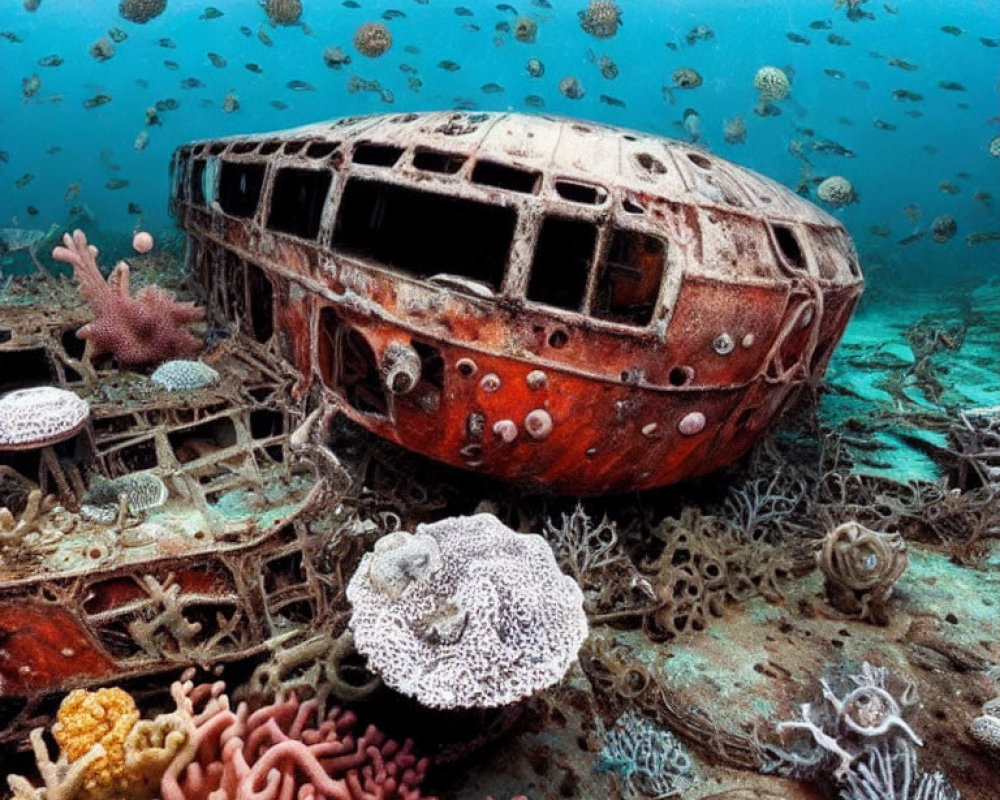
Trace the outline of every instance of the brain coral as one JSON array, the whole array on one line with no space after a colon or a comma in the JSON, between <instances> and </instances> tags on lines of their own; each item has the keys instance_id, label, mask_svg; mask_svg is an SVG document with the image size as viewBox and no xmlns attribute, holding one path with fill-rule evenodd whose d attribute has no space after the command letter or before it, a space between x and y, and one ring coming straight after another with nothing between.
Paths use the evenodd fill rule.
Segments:
<instances>
[{"instance_id":1,"label":"brain coral","mask_svg":"<svg viewBox=\"0 0 1000 800\"><path fill-rule=\"evenodd\" d=\"M216 370L200 361L181 359L176 359L162 363L150 376L150 380L169 391L176 391L197 389L212 385L218 381L220 375Z\"/></svg>"},{"instance_id":2,"label":"brain coral","mask_svg":"<svg viewBox=\"0 0 1000 800\"><path fill-rule=\"evenodd\" d=\"M779 68L771 66L765 66L758 70L754 78L754 85L763 100L775 101L784 100L790 93L791 84L787 74Z\"/></svg>"},{"instance_id":3,"label":"brain coral","mask_svg":"<svg viewBox=\"0 0 1000 800\"><path fill-rule=\"evenodd\" d=\"M491 707L512 703L560 680L574 659L587 633L582 593L576 582L559 571L550 547L540 535L516 533L487 513L418 526L415 534L396 532L377 541L374 551L364 556L346 591L352 607L351 625L358 651L368 657L368 665L390 686L434 708Z\"/></svg>"},{"instance_id":4,"label":"brain coral","mask_svg":"<svg viewBox=\"0 0 1000 800\"><path fill-rule=\"evenodd\" d=\"M122 17L132 22L143 24L158 16L165 10L166 4L166 0L121 0L119 7L119 12Z\"/></svg>"},{"instance_id":5,"label":"brain coral","mask_svg":"<svg viewBox=\"0 0 1000 800\"><path fill-rule=\"evenodd\" d=\"M279 25L289 25L297 23L302 14L303 8L300 0L266 0L264 7L265 12L272 23Z\"/></svg>"},{"instance_id":6,"label":"brain coral","mask_svg":"<svg viewBox=\"0 0 1000 800\"><path fill-rule=\"evenodd\" d=\"M362 54L369 57L379 57L388 51L392 44L392 37L387 27L379 22L370 22L362 25L356 30L353 39L354 46Z\"/></svg>"},{"instance_id":7,"label":"brain coral","mask_svg":"<svg viewBox=\"0 0 1000 800\"><path fill-rule=\"evenodd\" d=\"M853 203L857 199L852 185L845 177L837 175L829 177L822 181L817 188L817 195L820 200L834 207L839 207Z\"/></svg>"}]
</instances>

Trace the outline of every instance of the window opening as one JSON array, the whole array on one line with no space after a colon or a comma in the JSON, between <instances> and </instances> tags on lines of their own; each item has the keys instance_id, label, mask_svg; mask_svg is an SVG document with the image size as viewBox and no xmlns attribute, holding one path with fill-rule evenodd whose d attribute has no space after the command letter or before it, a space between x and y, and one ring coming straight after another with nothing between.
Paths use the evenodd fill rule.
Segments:
<instances>
[{"instance_id":1,"label":"window opening","mask_svg":"<svg viewBox=\"0 0 1000 800\"><path fill-rule=\"evenodd\" d=\"M568 310L580 311L583 303L590 267L593 260L597 236L597 228L593 223L556 217L546 217L542 224L532 264L526 299Z\"/></svg>"},{"instance_id":2,"label":"window opening","mask_svg":"<svg viewBox=\"0 0 1000 800\"><path fill-rule=\"evenodd\" d=\"M269 141L260 146L259 155L269 155L275 153L281 146L281 142L277 141Z\"/></svg>"},{"instance_id":3,"label":"window opening","mask_svg":"<svg viewBox=\"0 0 1000 800\"><path fill-rule=\"evenodd\" d=\"M773 228L777 243L784 260L787 264L795 269L804 271L806 267L805 257L795 234L790 228L780 225L774 225Z\"/></svg>"},{"instance_id":4,"label":"window opening","mask_svg":"<svg viewBox=\"0 0 1000 800\"><path fill-rule=\"evenodd\" d=\"M205 171L206 163L205 159L198 159L193 162L191 170L191 175L189 185L190 200L193 204L205 206L206 202L203 184L203 179Z\"/></svg>"},{"instance_id":5,"label":"window opening","mask_svg":"<svg viewBox=\"0 0 1000 800\"><path fill-rule=\"evenodd\" d=\"M597 282L591 314L599 319L644 327L651 322L659 293L662 278L666 244L662 240L639 232L613 229L610 248Z\"/></svg>"},{"instance_id":6,"label":"window opening","mask_svg":"<svg viewBox=\"0 0 1000 800\"><path fill-rule=\"evenodd\" d=\"M243 142L237 143L231 146L230 151L233 154L246 154L254 151L260 143L255 141Z\"/></svg>"},{"instance_id":7,"label":"window opening","mask_svg":"<svg viewBox=\"0 0 1000 800\"><path fill-rule=\"evenodd\" d=\"M424 278L458 276L480 282L495 292L501 288L513 239L517 216L515 209L374 181L352 178L347 183L340 204L332 242L334 249Z\"/></svg>"},{"instance_id":8,"label":"window opening","mask_svg":"<svg viewBox=\"0 0 1000 800\"><path fill-rule=\"evenodd\" d=\"M318 236L324 204L332 181L332 173L328 170L311 170L288 167L279 170L275 179L267 228L313 241Z\"/></svg>"},{"instance_id":9,"label":"window opening","mask_svg":"<svg viewBox=\"0 0 1000 800\"><path fill-rule=\"evenodd\" d=\"M301 151L306 143L304 140L298 140L296 141L290 141L284 144L283 151L284 154L295 154Z\"/></svg>"},{"instance_id":10,"label":"window opening","mask_svg":"<svg viewBox=\"0 0 1000 800\"><path fill-rule=\"evenodd\" d=\"M247 277L249 293L248 297L250 306L250 318L253 334L257 341L263 343L267 342L273 333L273 286L266 274L258 267L248 262L247 267Z\"/></svg>"},{"instance_id":11,"label":"window opening","mask_svg":"<svg viewBox=\"0 0 1000 800\"><path fill-rule=\"evenodd\" d=\"M403 153L404 148L392 145L364 142L355 146L353 154L353 162L357 164L363 164L386 167L392 167Z\"/></svg>"},{"instance_id":12,"label":"window opening","mask_svg":"<svg viewBox=\"0 0 1000 800\"><path fill-rule=\"evenodd\" d=\"M212 145L209 149L209 155L217 156L221 154L225 150L227 145L223 143L217 143Z\"/></svg>"},{"instance_id":13,"label":"window opening","mask_svg":"<svg viewBox=\"0 0 1000 800\"><path fill-rule=\"evenodd\" d=\"M467 160L465 156L423 149L419 149L413 156L413 166L418 169L446 174L454 174L458 172Z\"/></svg>"},{"instance_id":14,"label":"window opening","mask_svg":"<svg viewBox=\"0 0 1000 800\"><path fill-rule=\"evenodd\" d=\"M476 163L471 176L471 182L506 189L522 193L532 194L537 192L540 183L541 173L494 162L481 160Z\"/></svg>"},{"instance_id":15,"label":"window opening","mask_svg":"<svg viewBox=\"0 0 1000 800\"><path fill-rule=\"evenodd\" d=\"M225 213L238 218L251 218L256 211L264 180L265 165L261 163L239 162L227 162L222 162L219 183L219 203Z\"/></svg>"},{"instance_id":16,"label":"window opening","mask_svg":"<svg viewBox=\"0 0 1000 800\"><path fill-rule=\"evenodd\" d=\"M306 156L310 158L322 158L330 155L338 147L338 143L334 142L315 142L310 144L306 151Z\"/></svg>"},{"instance_id":17,"label":"window opening","mask_svg":"<svg viewBox=\"0 0 1000 800\"><path fill-rule=\"evenodd\" d=\"M562 198L573 202L590 205L598 205L604 202L607 196L606 191L601 187L564 180L556 180L555 185L556 191Z\"/></svg>"}]
</instances>

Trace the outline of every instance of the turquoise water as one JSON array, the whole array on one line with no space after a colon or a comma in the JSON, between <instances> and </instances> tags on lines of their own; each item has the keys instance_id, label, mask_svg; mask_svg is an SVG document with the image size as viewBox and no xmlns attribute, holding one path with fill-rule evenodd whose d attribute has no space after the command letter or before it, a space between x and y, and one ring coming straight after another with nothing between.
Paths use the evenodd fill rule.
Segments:
<instances>
[{"instance_id":1,"label":"turquoise water","mask_svg":"<svg viewBox=\"0 0 1000 800\"><path fill-rule=\"evenodd\" d=\"M998 95L1000 8L993 0L867 2L859 8L875 17L853 21L831 0L812 2L621 2L622 24L614 38L598 39L582 30L577 14L587 3L554 1L549 9L522 0L509 4L400 0L395 3L360 1L354 9L330 0L303 0L302 25L274 27L255 2L216 2L223 15L205 19L206 2L168 0L165 13L141 26L120 17L116 1L43 0L34 13L9 0L1 11L0 58L0 147L8 156L0 165L0 225L46 230L52 224L128 232L141 223L155 232L167 227L167 165L173 148L192 139L283 128L353 114L463 107L522 110L570 115L687 139L681 118L689 107L701 116L703 146L794 187L800 179L842 174L852 182L861 201L837 211L857 241L871 283L892 286L950 283L995 273L1000 262L1000 242L966 245L967 234L999 230L1000 159L989 156L988 143L1000 133ZM753 74L770 63L792 74L792 95L778 104L780 116L757 116ZM361 55L351 44L356 27L370 21L383 21L393 36L392 49L377 59ZM104 62L91 57L88 49L114 26L129 35ZM928 229L934 217L947 213L956 219L959 232L946 244L933 243ZM692 67L704 77L701 87L665 92L677 67ZM514 12L534 18L538 27L535 43L522 43L513 37ZM723 122L739 113L748 125L745 144L724 141ZM569 74L578 77L586 94L576 101L560 95L557 84ZM351 56L351 63L335 70L324 64L324 50L335 45ZM146 108L172 98L179 106L160 113L162 125L146 126ZM352 76L379 83L385 92L348 91ZM615 61L619 75L609 80L596 62L603 55ZM685 36L698 25L708 26L715 36L687 43ZM854 157L811 149L824 139L839 145ZM23 81L37 75L42 83L34 97L22 97ZM541 59L546 73L533 79L525 67L531 57ZM71 218L70 209L81 203L96 222ZM227 113L222 103L228 92L238 96L239 109ZM112 98L104 105L85 109L84 102L102 93ZM921 100L894 100L896 89L917 93ZM60 66L40 66L38 61L54 54L64 60ZM133 146L142 130L150 137L144 150ZM544 110L525 102L530 94L544 100ZM924 238L902 246L897 242L922 231ZM789 151L802 145L810 166ZM78 182L79 195L65 199L68 187ZM290 81L306 82L312 89L289 89ZM213 66L208 53L220 55L226 66ZM448 59L461 67L450 71L438 65ZM808 45L791 41L789 32L810 40ZM109 189L109 181L129 181L123 188ZM889 64L898 58L916 70ZM963 86L944 90L942 80ZM601 94L625 104L610 106ZM181 88L191 78L202 86Z\"/></svg>"}]
</instances>

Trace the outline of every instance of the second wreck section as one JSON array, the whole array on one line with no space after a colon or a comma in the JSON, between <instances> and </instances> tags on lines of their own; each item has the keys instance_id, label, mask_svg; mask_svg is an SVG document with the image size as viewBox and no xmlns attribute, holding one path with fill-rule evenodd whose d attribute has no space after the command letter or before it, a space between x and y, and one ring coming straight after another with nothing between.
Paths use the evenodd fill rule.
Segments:
<instances>
[{"instance_id":1,"label":"second wreck section","mask_svg":"<svg viewBox=\"0 0 1000 800\"><path fill-rule=\"evenodd\" d=\"M558 492L595 494L653 487L704 474L739 458L804 384L821 376L864 286L854 246L840 221L773 181L676 140L566 119L518 114L437 112L348 118L282 132L191 143L176 150L172 163L172 208L190 239L189 264L205 289L212 316L278 348L301 375L300 392L319 386L358 424L409 449L453 465Z\"/></svg>"}]
</instances>

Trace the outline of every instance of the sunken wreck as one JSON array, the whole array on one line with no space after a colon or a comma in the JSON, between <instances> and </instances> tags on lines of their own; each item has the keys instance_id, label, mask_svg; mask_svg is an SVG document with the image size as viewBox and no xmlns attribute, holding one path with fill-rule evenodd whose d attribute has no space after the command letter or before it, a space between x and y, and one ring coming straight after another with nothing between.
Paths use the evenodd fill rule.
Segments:
<instances>
[{"instance_id":1,"label":"sunken wreck","mask_svg":"<svg viewBox=\"0 0 1000 800\"><path fill-rule=\"evenodd\" d=\"M382 437L434 459L508 481L582 495L651 488L710 472L740 457L808 382L820 377L862 293L863 281L854 245L840 221L773 181L679 141L590 123L525 114L436 112L352 117L281 132L192 142L174 151L171 208L189 238L188 264L206 291L210 314L264 343L272 339L299 376L298 396L318 389L351 419Z\"/></svg>"}]
</instances>

